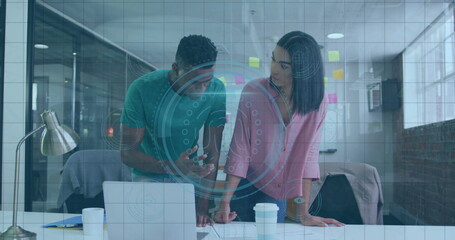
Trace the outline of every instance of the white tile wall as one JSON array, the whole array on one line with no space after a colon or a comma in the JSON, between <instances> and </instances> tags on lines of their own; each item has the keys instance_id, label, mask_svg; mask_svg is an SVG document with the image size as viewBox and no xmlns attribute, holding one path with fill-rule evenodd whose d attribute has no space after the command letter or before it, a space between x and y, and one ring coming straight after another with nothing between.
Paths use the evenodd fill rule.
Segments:
<instances>
[{"instance_id":1,"label":"white tile wall","mask_svg":"<svg viewBox=\"0 0 455 240\"><path fill-rule=\"evenodd\" d=\"M27 15L28 0L7 0L6 9L5 40L6 38L5 49L5 54L4 97L3 101L4 107L3 135L2 178L2 210L12 210L14 170L15 153L17 143L25 134L25 104L26 61ZM24 190L24 176L23 149L21 155L22 159L21 164L19 200L19 210L23 210Z\"/></svg>"}]
</instances>

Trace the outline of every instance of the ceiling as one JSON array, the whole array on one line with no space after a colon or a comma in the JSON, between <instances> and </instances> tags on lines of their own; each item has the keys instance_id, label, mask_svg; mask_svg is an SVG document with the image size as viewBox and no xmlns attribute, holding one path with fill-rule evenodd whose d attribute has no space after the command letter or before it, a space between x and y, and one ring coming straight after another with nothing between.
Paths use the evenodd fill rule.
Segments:
<instances>
[{"instance_id":1,"label":"ceiling","mask_svg":"<svg viewBox=\"0 0 455 240\"><path fill-rule=\"evenodd\" d=\"M446 0L411 0L352 0L348 2L307 0L298 0L290 1L278 0L244 1L240 0L228 1L214 0L210 1L194 0L167 1L161 0L112 0L108 1L98 0L72 1L62 0L44 0L45 3L148 62L159 68L169 68L174 58L178 42L183 36L191 34L202 34L211 38L222 51L218 59L224 61L232 61L246 64L250 56L257 57L267 62L277 40L287 32L294 30L300 30L311 34L323 47L326 59L328 50L339 50L342 62L364 63L370 67L372 62L390 61L415 39L433 20L445 10L452 1ZM340 32L346 36L338 40L327 39L327 33ZM261 70L267 71L267 64L262 64Z\"/></svg>"}]
</instances>

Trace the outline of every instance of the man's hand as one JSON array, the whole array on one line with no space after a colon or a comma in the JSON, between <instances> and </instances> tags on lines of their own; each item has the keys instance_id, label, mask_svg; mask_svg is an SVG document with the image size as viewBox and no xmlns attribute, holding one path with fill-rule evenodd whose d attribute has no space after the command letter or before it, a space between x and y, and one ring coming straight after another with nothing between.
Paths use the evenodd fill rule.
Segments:
<instances>
[{"instance_id":1,"label":"man's hand","mask_svg":"<svg viewBox=\"0 0 455 240\"><path fill-rule=\"evenodd\" d=\"M220 208L215 215L214 220L219 223L229 223L233 221L237 216L236 212L230 212L230 208L228 204L227 206L221 206Z\"/></svg>"},{"instance_id":2,"label":"man's hand","mask_svg":"<svg viewBox=\"0 0 455 240\"><path fill-rule=\"evenodd\" d=\"M205 154L196 157L192 159L191 160L189 156L196 152L198 148L199 147L195 146L191 149L188 149L188 150L180 154L179 158L175 161L175 164L183 174L191 178L201 178L205 177L211 173L214 169L214 164L211 163L200 166L194 164L194 162L203 161L208 156Z\"/></svg>"},{"instance_id":3,"label":"man's hand","mask_svg":"<svg viewBox=\"0 0 455 240\"><path fill-rule=\"evenodd\" d=\"M344 224L334 219L330 218L324 218L316 216L313 216L309 214L307 214L301 218L301 224L308 226L316 226L327 227L329 223L339 227L344 226Z\"/></svg>"},{"instance_id":4,"label":"man's hand","mask_svg":"<svg viewBox=\"0 0 455 240\"><path fill-rule=\"evenodd\" d=\"M207 225L211 225L210 226L214 224L214 222L208 215L204 213L199 213L199 211L196 215L197 221L197 227L206 227Z\"/></svg>"}]
</instances>

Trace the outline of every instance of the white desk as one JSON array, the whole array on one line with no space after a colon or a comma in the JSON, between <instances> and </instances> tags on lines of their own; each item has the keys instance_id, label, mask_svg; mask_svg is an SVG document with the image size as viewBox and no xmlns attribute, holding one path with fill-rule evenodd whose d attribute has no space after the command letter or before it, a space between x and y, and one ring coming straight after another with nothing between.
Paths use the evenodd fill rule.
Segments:
<instances>
[{"instance_id":1,"label":"white desk","mask_svg":"<svg viewBox=\"0 0 455 240\"><path fill-rule=\"evenodd\" d=\"M344 227L329 227L325 228L315 227L306 227L299 224L278 224L277 235L277 239L290 240L298 239L307 240L455 240L455 226L393 226L371 225L348 225ZM96 240L85 236L82 231L76 230L42 229L42 225L78 215L72 214L44 213L20 212L18 215L18 224L27 230L35 232L38 240ZM0 228L2 231L11 225L11 212L0 212ZM198 230L201 231L211 232L203 240L208 240L217 239L216 235L208 228ZM235 229L241 224L250 225L255 223L233 223L222 226L227 229ZM236 239L250 239L252 240L256 238L247 238L241 237ZM103 239L107 240L107 233Z\"/></svg>"},{"instance_id":2,"label":"white desk","mask_svg":"<svg viewBox=\"0 0 455 240\"><path fill-rule=\"evenodd\" d=\"M308 227L297 224L278 224L277 231L277 240L295 240L293 239L304 240L455 240L455 226L450 226L446 227L442 226L413 226L369 225L347 225L343 227ZM234 226L231 224L254 224L252 223L235 223L235 222L224 226L227 228ZM242 239L252 240L256 238L239 238ZM229 239L239 239L237 238L226 238Z\"/></svg>"},{"instance_id":3,"label":"white desk","mask_svg":"<svg viewBox=\"0 0 455 240\"><path fill-rule=\"evenodd\" d=\"M83 235L83 231L79 230L74 230L52 229L42 228L43 225L63 220L64 219L80 215L76 214L47 213L34 212L18 212L18 225L28 231L33 232L37 234L37 240L108 240L107 232L105 229L103 238L89 237ZM12 217L12 212L8 211L0 211L0 231L4 231L11 225ZM214 232L209 228L198 228L198 232L206 232L210 234L206 236L202 239L205 240L218 239ZM131 239L124 239L127 240L133 240Z\"/></svg>"}]
</instances>

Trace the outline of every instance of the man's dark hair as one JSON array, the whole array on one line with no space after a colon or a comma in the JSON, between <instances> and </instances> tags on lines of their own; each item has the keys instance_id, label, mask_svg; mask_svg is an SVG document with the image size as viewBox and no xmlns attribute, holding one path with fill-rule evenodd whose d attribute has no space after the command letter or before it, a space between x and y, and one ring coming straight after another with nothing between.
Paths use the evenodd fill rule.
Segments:
<instances>
[{"instance_id":1,"label":"man's dark hair","mask_svg":"<svg viewBox=\"0 0 455 240\"><path fill-rule=\"evenodd\" d=\"M313 37L301 31L294 31L286 34L278 41L277 45L287 50L291 58L293 82L291 98L292 98L294 109L298 113L305 114L318 109L324 96L324 71L320 47Z\"/></svg>"},{"instance_id":2,"label":"man's dark hair","mask_svg":"<svg viewBox=\"0 0 455 240\"><path fill-rule=\"evenodd\" d=\"M200 65L203 65L202 68L208 68L212 67L215 63L217 55L216 47L212 41L208 38L204 36L200 35L188 35L190 36L183 37L179 43L175 59L178 65L181 65L185 68L190 66L193 67Z\"/></svg>"}]
</instances>

